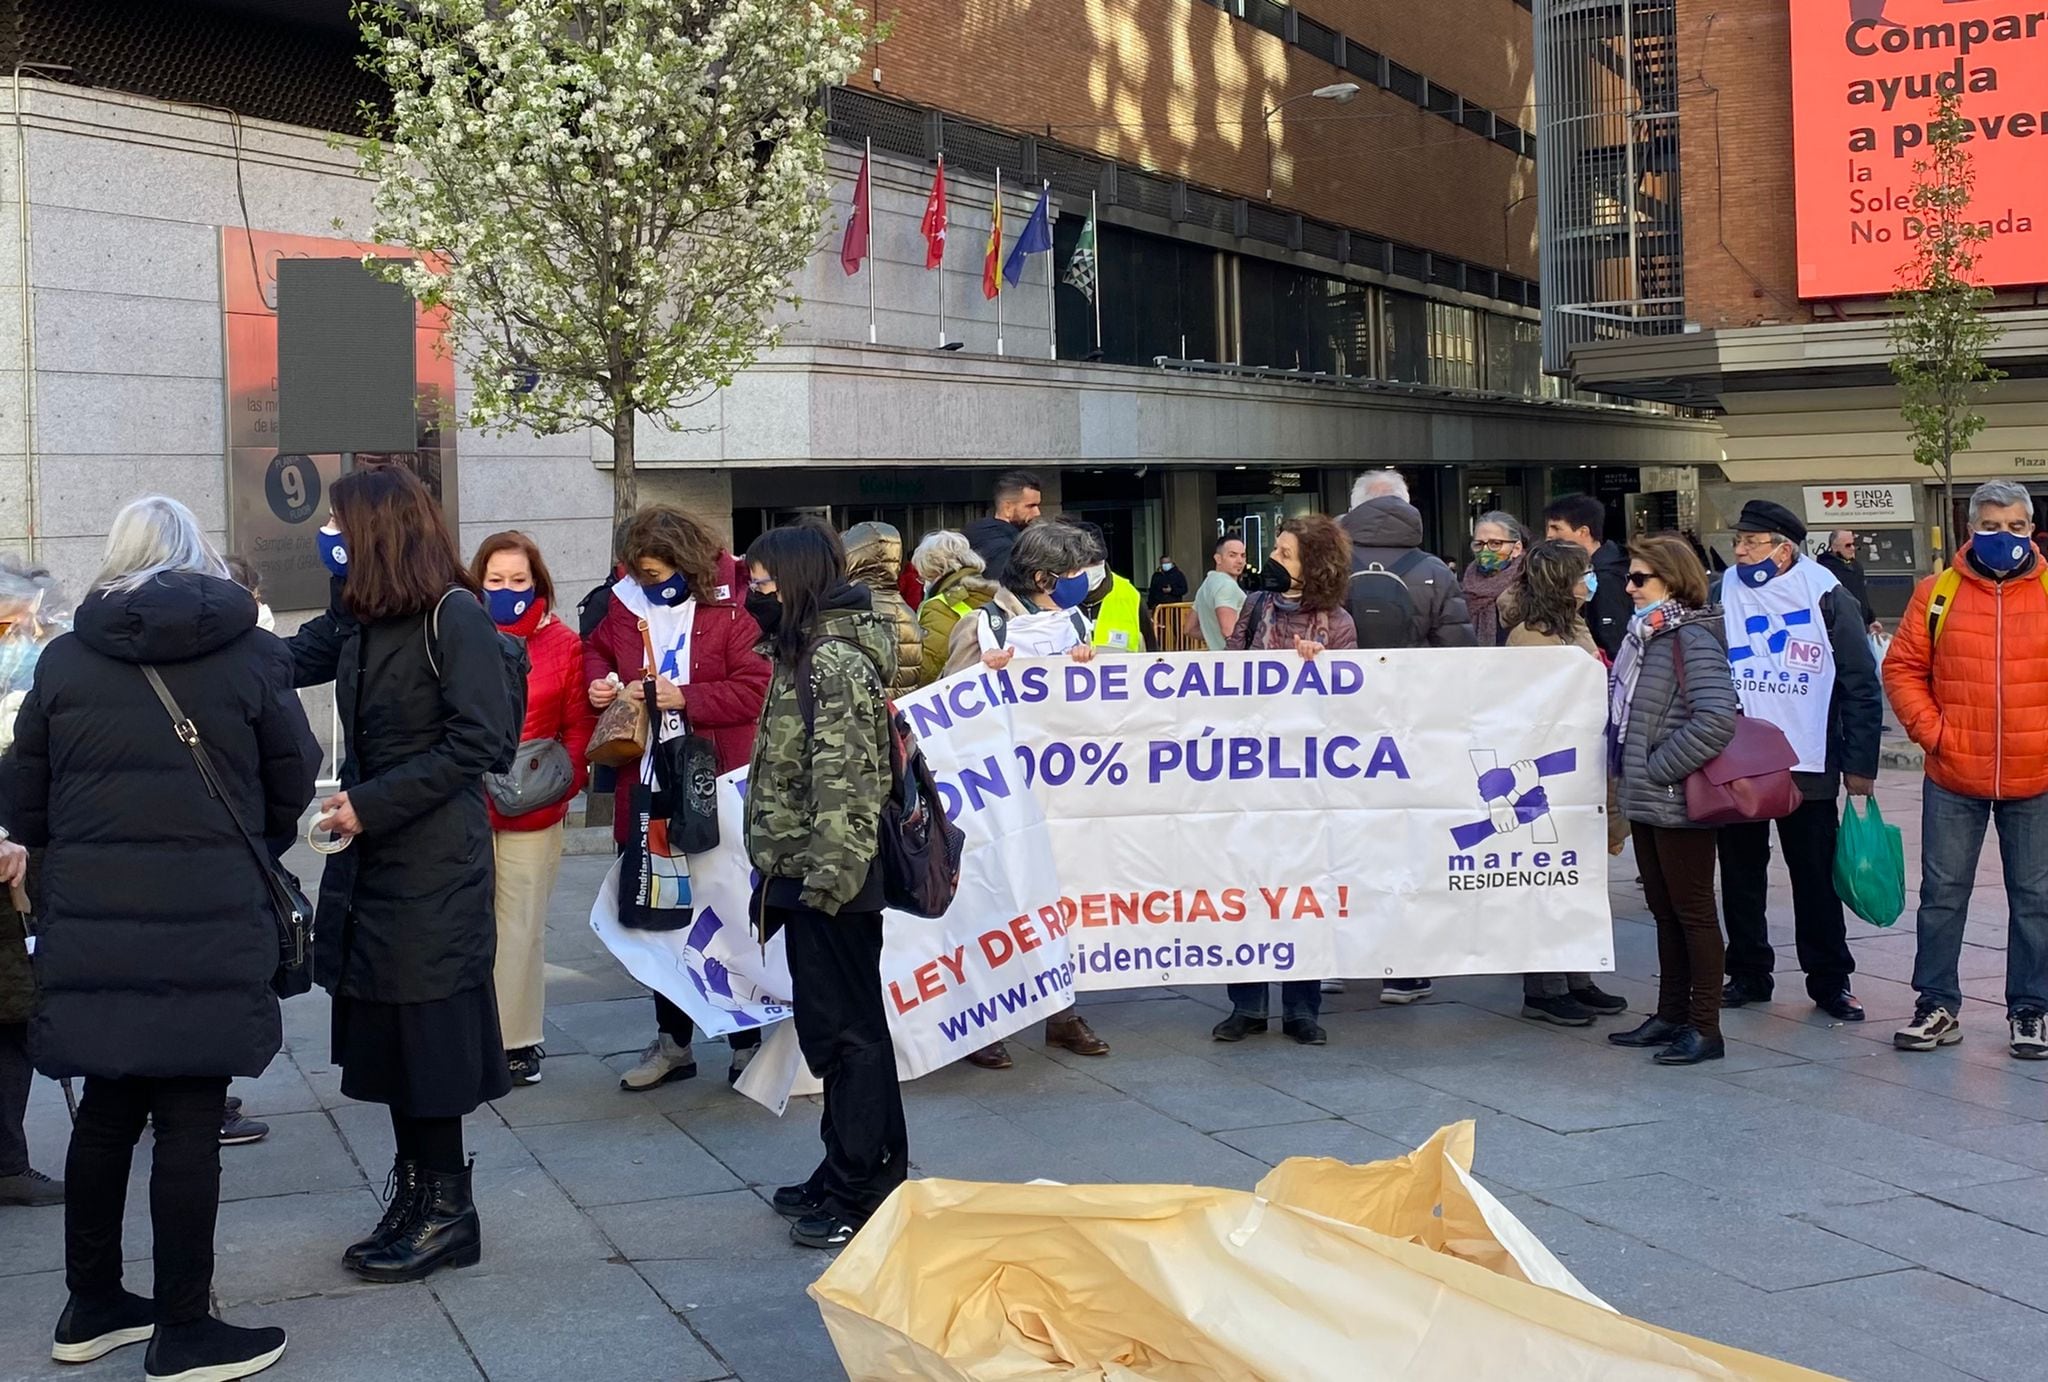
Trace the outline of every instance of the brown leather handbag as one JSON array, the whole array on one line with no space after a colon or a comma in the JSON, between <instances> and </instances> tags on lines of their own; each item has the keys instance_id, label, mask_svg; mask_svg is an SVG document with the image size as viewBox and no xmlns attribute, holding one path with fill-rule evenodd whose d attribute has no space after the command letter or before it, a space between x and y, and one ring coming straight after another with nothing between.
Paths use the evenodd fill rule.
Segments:
<instances>
[{"instance_id":1,"label":"brown leather handbag","mask_svg":"<svg viewBox=\"0 0 2048 1382\"><path fill-rule=\"evenodd\" d=\"M1775 723L1738 713L1734 736L1720 754L1687 776L1684 783L1687 817L1700 826L1717 826L1775 820L1789 815L1803 804L1803 795L1791 772L1799 758L1783 731ZM1685 687L1684 655L1672 638L1681 697Z\"/></svg>"},{"instance_id":2,"label":"brown leather handbag","mask_svg":"<svg viewBox=\"0 0 2048 1382\"><path fill-rule=\"evenodd\" d=\"M646 753L650 740L650 720L647 702L635 702L622 692L602 713L586 749L586 761L593 766L621 767L639 763ZM655 664L648 622L643 618L638 624L643 646L645 678L651 679Z\"/></svg>"}]
</instances>

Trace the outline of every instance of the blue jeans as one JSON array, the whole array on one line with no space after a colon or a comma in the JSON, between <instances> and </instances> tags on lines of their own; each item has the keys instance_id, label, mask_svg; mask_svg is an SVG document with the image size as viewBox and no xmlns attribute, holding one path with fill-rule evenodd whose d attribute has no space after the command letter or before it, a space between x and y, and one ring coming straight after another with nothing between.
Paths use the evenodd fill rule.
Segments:
<instances>
[{"instance_id":1,"label":"blue jeans","mask_svg":"<svg viewBox=\"0 0 2048 1382\"><path fill-rule=\"evenodd\" d=\"M1321 992L1319 979L1280 982L1283 1021L1306 1019L1312 1020L1319 1015ZM1226 985L1235 1015L1256 1019L1264 1019L1268 1016L1269 986L1265 982L1253 983L1234 983Z\"/></svg>"},{"instance_id":2,"label":"blue jeans","mask_svg":"<svg viewBox=\"0 0 2048 1382\"><path fill-rule=\"evenodd\" d=\"M1913 983L1922 998L1961 1011L1958 965L1976 870L1988 820L1996 819L2009 915L2006 990L2008 1013L2024 1008L2048 1011L2048 794L2017 800L1995 800L1963 796L1943 789L1930 780L1924 782L1922 834L1923 871Z\"/></svg>"}]
</instances>

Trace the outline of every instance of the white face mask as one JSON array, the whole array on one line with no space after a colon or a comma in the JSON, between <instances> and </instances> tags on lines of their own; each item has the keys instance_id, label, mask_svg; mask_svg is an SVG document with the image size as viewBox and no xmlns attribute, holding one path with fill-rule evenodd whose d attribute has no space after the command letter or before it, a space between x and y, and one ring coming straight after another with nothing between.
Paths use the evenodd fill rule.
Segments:
<instances>
[{"instance_id":1,"label":"white face mask","mask_svg":"<svg viewBox=\"0 0 2048 1382\"><path fill-rule=\"evenodd\" d=\"M1107 579L1107 573L1106 564L1096 564L1082 568L1081 573L1087 578L1089 591L1099 589Z\"/></svg>"},{"instance_id":2,"label":"white face mask","mask_svg":"<svg viewBox=\"0 0 2048 1382\"><path fill-rule=\"evenodd\" d=\"M274 632L276 627L276 619L273 611L267 603L259 602L257 625L259 629L268 632Z\"/></svg>"},{"instance_id":3,"label":"white face mask","mask_svg":"<svg viewBox=\"0 0 2048 1382\"><path fill-rule=\"evenodd\" d=\"M1160 569L1164 571L1170 571L1174 569L1174 563L1169 560L1165 560L1160 563Z\"/></svg>"}]
</instances>

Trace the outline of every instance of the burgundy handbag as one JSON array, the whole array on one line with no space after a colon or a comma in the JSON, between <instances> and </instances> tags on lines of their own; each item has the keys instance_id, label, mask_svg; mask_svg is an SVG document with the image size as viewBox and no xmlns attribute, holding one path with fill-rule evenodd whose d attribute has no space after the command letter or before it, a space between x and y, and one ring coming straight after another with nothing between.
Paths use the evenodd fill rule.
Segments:
<instances>
[{"instance_id":1,"label":"burgundy handbag","mask_svg":"<svg viewBox=\"0 0 2048 1382\"><path fill-rule=\"evenodd\" d=\"M1764 719L1738 714L1734 736L1720 754L1687 776L1684 783L1687 815L1698 826L1716 826L1776 820L1789 815L1803 804L1803 794L1791 774L1799 758L1783 731ZM1673 638L1680 693L1684 695L1685 677L1683 653Z\"/></svg>"}]
</instances>

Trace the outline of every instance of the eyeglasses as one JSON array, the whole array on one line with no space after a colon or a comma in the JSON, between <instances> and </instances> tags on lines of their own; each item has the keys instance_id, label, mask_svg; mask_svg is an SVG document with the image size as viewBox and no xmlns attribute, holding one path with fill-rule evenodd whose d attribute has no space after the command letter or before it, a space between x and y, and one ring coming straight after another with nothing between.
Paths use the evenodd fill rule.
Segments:
<instances>
[{"instance_id":1,"label":"eyeglasses","mask_svg":"<svg viewBox=\"0 0 2048 1382\"><path fill-rule=\"evenodd\" d=\"M1627 573L1626 584L1632 588L1641 588L1655 578L1654 573L1631 570Z\"/></svg>"},{"instance_id":2,"label":"eyeglasses","mask_svg":"<svg viewBox=\"0 0 2048 1382\"><path fill-rule=\"evenodd\" d=\"M1497 551L1506 550L1515 545L1513 540L1475 539L1471 542L1471 549L1476 552L1485 551Z\"/></svg>"},{"instance_id":3,"label":"eyeglasses","mask_svg":"<svg viewBox=\"0 0 2048 1382\"><path fill-rule=\"evenodd\" d=\"M749 579L748 588L752 593L761 594L771 593L776 585L775 579L771 578Z\"/></svg>"}]
</instances>

